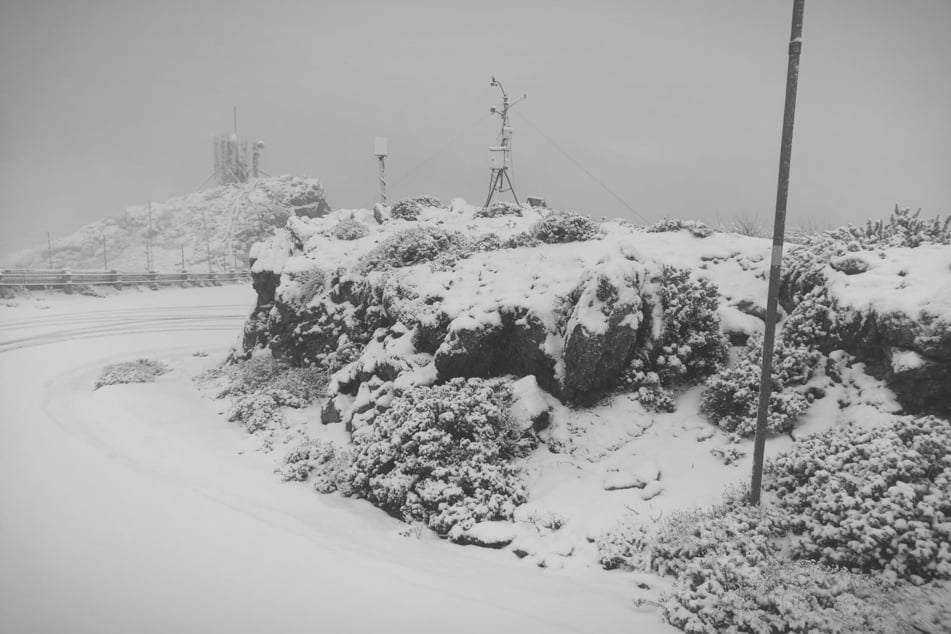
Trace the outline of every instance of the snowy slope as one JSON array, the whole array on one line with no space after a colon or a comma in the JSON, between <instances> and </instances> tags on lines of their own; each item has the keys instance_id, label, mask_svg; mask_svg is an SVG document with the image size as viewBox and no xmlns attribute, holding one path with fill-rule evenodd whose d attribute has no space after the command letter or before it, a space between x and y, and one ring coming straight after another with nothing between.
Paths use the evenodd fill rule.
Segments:
<instances>
[{"instance_id":1,"label":"snowy slope","mask_svg":"<svg viewBox=\"0 0 951 634\"><path fill-rule=\"evenodd\" d=\"M183 248L186 271L207 271L210 256L213 270L230 270L237 261L239 268L247 265L247 250L253 242L269 236L275 227L283 225L289 214L319 215L329 210L321 186L315 179L283 176L257 179L253 183L215 187L151 204L152 226L154 233L152 248L152 269L161 272L173 272L182 269ZM53 268L102 270L106 263L111 270L144 271L147 264L146 241L149 228L148 205L137 205L129 208L121 215L91 223L66 236L52 234ZM49 268L47 245L39 245L9 255L0 261L1 268Z\"/></svg>"}]
</instances>

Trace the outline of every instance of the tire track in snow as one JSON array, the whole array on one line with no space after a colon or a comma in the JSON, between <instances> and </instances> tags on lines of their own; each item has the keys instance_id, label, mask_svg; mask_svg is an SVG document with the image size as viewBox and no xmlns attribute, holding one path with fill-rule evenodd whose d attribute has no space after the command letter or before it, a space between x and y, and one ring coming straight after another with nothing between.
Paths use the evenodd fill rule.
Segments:
<instances>
[{"instance_id":1,"label":"tire track in snow","mask_svg":"<svg viewBox=\"0 0 951 634\"><path fill-rule=\"evenodd\" d=\"M25 329L22 324L17 329L0 327L0 354L19 349L73 340L134 334L210 330L232 330L240 333L240 325L247 318L244 313L222 312L220 307L209 307L197 310L191 307L179 307L162 311L166 314L156 314L152 311L114 311L112 315L98 314L65 314L47 319L42 323L28 322L28 328L41 328L40 333L3 337Z\"/></svg>"}]
</instances>

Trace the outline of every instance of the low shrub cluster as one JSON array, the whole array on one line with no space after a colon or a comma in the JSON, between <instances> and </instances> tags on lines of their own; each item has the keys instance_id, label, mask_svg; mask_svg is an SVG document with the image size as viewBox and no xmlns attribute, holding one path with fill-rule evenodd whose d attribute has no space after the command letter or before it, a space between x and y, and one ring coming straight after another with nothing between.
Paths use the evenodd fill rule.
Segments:
<instances>
[{"instance_id":1,"label":"low shrub cluster","mask_svg":"<svg viewBox=\"0 0 951 634\"><path fill-rule=\"evenodd\" d=\"M914 248L926 244L951 244L951 215L942 220L939 215L929 220L920 218L921 208L914 212L909 208L901 208L896 205L888 220L868 221L863 228L850 225L828 232L829 236L851 245L855 245L862 249L872 249L884 247L905 247ZM848 250L858 250L853 247Z\"/></svg>"},{"instance_id":2,"label":"low shrub cluster","mask_svg":"<svg viewBox=\"0 0 951 634\"><path fill-rule=\"evenodd\" d=\"M758 407L762 357L762 336L750 337L745 353L733 366L722 369L706 380L699 410L725 431L744 436L754 435ZM780 341L774 348L771 391L767 416L767 430L772 433L782 433L791 430L797 419L807 411L810 403L809 396L798 388L806 384L813 375L822 357L820 353L803 346L788 346Z\"/></svg>"},{"instance_id":3,"label":"low shrub cluster","mask_svg":"<svg viewBox=\"0 0 951 634\"><path fill-rule=\"evenodd\" d=\"M221 371L226 376L227 386L217 394L218 399L230 395L234 400L228 414L228 420L242 423L249 432L272 429L283 424L282 407L300 408L305 406L324 394L328 381L326 372L314 367L299 368L266 355L256 355L247 360L224 366Z\"/></svg>"},{"instance_id":4,"label":"low shrub cluster","mask_svg":"<svg viewBox=\"0 0 951 634\"><path fill-rule=\"evenodd\" d=\"M160 362L148 359L138 359L138 360L107 365L95 383L95 389L109 385L153 382L155 378L169 371L168 367Z\"/></svg>"},{"instance_id":5,"label":"low shrub cluster","mask_svg":"<svg viewBox=\"0 0 951 634\"><path fill-rule=\"evenodd\" d=\"M217 394L218 399L227 396L242 396L270 389L287 392L293 399L307 404L324 394L328 381L327 373L315 367L294 367L286 362L265 354L255 355L248 359L224 366L221 371L227 378L227 386Z\"/></svg>"},{"instance_id":6,"label":"low shrub cluster","mask_svg":"<svg viewBox=\"0 0 951 634\"><path fill-rule=\"evenodd\" d=\"M795 542L794 555L864 572L884 570L889 575L917 583L937 578L951 579L951 422L933 417L907 418L879 428L831 430L800 440L790 450L769 463L766 487L775 492L779 506L791 513L791 527L801 538Z\"/></svg>"},{"instance_id":7,"label":"low shrub cluster","mask_svg":"<svg viewBox=\"0 0 951 634\"><path fill-rule=\"evenodd\" d=\"M665 266L660 285L660 295L663 311L663 329L654 364L662 382L668 384L675 382L687 382L707 376L721 367L726 357L727 343L720 329L720 322L717 312L719 305L719 292L715 284L705 279L693 279L689 270Z\"/></svg>"},{"instance_id":8,"label":"low shrub cluster","mask_svg":"<svg viewBox=\"0 0 951 634\"><path fill-rule=\"evenodd\" d=\"M443 208L442 202L436 198L429 196L420 196L414 198L401 200L394 204L391 209L391 217L396 219L411 220L416 220L424 207L434 207Z\"/></svg>"},{"instance_id":9,"label":"low shrub cluster","mask_svg":"<svg viewBox=\"0 0 951 634\"><path fill-rule=\"evenodd\" d=\"M635 518L632 514L625 517L612 528L599 534L595 541L601 566L607 570L621 569L642 572L647 572L650 567L650 534L647 528Z\"/></svg>"},{"instance_id":10,"label":"low shrub cluster","mask_svg":"<svg viewBox=\"0 0 951 634\"><path fill-rule=\"evenodd\" d=\"M276 469L283 481L311 481L319 493L331 493L337 491L346 494L351 493L345 475L349 457L349 452L336 447L333 444L314 439L310 439L299 444L285 455L282 466Z\"/></svg>"},{"instance_id":11,"label":"low shrub cluster","mask_svg":"<svg viewBox=\"0 0 951 634\"><path fill-rule=\"evenodd\" d=\"M635 357L620 375L619 385L637 392L639 401L648 409L654 411L674 411L674 400L669 388L696 380L718 370L726 358L727 342L721 331L718 314L719 294L715 284L705 279L693 279L689 271L665 266L660 280L658 296L662 308L663 322L660 337L649 355Z\"/></svg>"},{"instance_id":12,"label":"low shrub cluster","mask_svg":"<svg viewBox=\"0 0 951 634\"><path fill-rule=\"evenodd\" d=\"M601 234L600 226L587 216L568 210L553 212L534 225L531 230L531 236L539 242L551 244L592 240L598 238Z\"/></svg>"},{"instance_id":13,"label":"low shrub cluster","mask_svg":"<svg viewBox=\"0 0 951 634\"><path fill-rule=\"evenodd\" d=\"M532 448L534 440L516 430L507 418L511 395L504 383L477 379L454 379L444 385L413 388L394 398L389 409L378 415L373 424L359 429L353 434L353 452L344 475L352 492L407 522L423 522L434 530L455 540L468 528L480 521L511 519L515 507L525 501L526 491L518 470L511 462L512 458Z\"/></svg>"},{"instance_id":14,"label":"low shrub cluster","mask_svg":"<svg viewBox=\"0 0 951 634\"><path fill-rule=\"evenodd\" d=\"M522 216L522 209L516 204L505 201L498 201L493 203L487 208L480 208L472 215L476 218L493 218L505 216Z\"/></svg>"},{"instance_id":15,"label":"low shrub cluster","mask_svg":"<svg viewBox=\"0 0 951 634\"><path fill-rule=\"evenodd\" d=\"M454 254L460 257L467 255L471 249L468 239L461 232L429 226L408 228L391 235L369 252L361 259L359 267L362 272L403 267L431 261Z\"/></svg>"},{"instance_id":16,"label":"low shrub cluster","mask_svg":"<svg viewBox=\"0 0 951 634\"><path fill-rule=\"evenodd\" d=\"M359 221L352 218L339 221L331 230L331 236L336 239L341 240L354 240L362 238L370 234L370 230L366 225Z\"/></svg>"},{"instance_id":17,"label":"low shrub cluster","mask_svg":"<svg viewBox=\"0 0 951 634\"><path fill-rule=\"evenodd\" d=\"M503 248L503 243L500 237L494 233L486 233L475 238L472 242L471 247L474 252L494 251Z\"/></svg>"},{"instance_id":18,"label":"low shrub cluster","mask_svg":"<svg viewBox=\"0 0 951 634\"><path fill-rule=\"evenodd\" d=\"M705 223L698 221L665 218L650 225L645 226L644 230L649 233L674 232L682 230L687 230L693 235L699 238L704 238L712 235L713 231Z\"/></svg>"}]
</instances>

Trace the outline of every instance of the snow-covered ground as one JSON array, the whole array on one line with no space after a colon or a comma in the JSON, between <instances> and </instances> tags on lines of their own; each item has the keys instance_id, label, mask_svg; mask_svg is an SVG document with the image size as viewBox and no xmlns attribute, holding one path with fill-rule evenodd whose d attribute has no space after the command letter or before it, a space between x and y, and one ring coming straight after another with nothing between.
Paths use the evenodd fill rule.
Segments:
<instances>
[{"instance_id":1,"label":"snow-covered ground","mask_svg":"<svg viewBox=\"0 0 951 634\"><path fill-rule=\"evenodd\" d=\"M222 405L199 396L190 378L222 359L235 340L255 298L249 287L227 287L124 293L107 299L56 295L29 297L0 305L0 404L0 631L5 632L368 632L668 632L655 611L634 608L635 576L602 572L594 566L574 566L561 570L541 569L506 552L456 546L422 533L421 539L399 535L404 525L361 501L317 495L306 485L280 482L272 473L274 455L257 452L259 441L221 416ZM93 391L93 384L105 364L144 357L162 361L173 369L152 384L109 386Z\"/></svg>"}]
</instances>

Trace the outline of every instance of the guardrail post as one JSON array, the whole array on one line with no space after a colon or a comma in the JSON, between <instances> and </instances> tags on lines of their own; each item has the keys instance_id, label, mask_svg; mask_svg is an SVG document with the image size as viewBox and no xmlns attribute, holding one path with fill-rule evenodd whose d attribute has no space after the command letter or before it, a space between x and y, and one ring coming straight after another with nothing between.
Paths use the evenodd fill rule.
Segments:
<instances>
[{"instance_id":1,"label":"guardrail post","mask_svg":"<svg viewBox=\"0 0 951 634\"><path fill-rule=\"evenodd\" d=\"M112 281L115 288L121 290L123 286L122 277L121 273L118 270L114 269L109 273L111 273Z\"/></svg>"},{"instance_id":2,"label":"guardrail post","mask_svg":"<svg viewBox=\"0 0 951 634\"><path fill-rule=\"evenodd\" d=\"M61 276L61 282L63 286L64 290L67 294L71 294L73 292L73 288L72 275L71 270L67 269L63 269Z\"/></svg>"}]
</instances>

